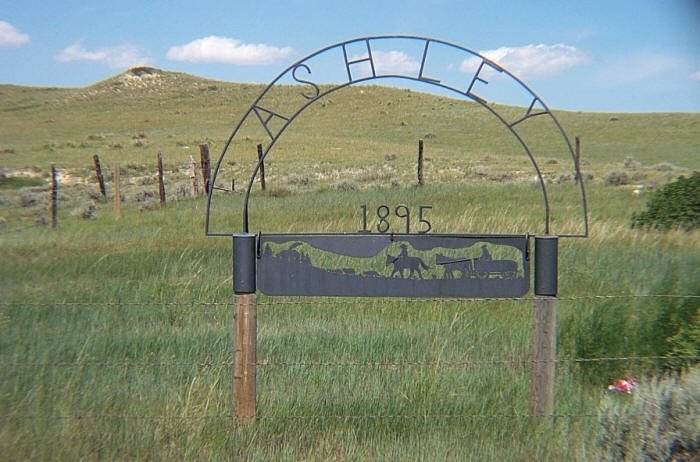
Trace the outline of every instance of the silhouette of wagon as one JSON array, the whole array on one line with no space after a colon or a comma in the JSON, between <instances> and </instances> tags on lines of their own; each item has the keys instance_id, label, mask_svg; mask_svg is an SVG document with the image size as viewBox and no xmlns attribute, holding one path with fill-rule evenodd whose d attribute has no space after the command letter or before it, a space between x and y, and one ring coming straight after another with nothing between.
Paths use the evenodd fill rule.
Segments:
<instances>
[{"instance_id":1,"label":"silhouette of wagon","mask_svg":"<svg viewBox=\"0 0 700 462\"><path fill-rule=\"evenodd\" d=\"M468 278L472 279L476 278L483 279L489 278L510 279L517 277L518 271L517 261L509 260L496 260L481 258L482 257L468 259L452 258L438 254L436 257L436 264L444 267L443 279Z\"/></svg>"}]
</instances>

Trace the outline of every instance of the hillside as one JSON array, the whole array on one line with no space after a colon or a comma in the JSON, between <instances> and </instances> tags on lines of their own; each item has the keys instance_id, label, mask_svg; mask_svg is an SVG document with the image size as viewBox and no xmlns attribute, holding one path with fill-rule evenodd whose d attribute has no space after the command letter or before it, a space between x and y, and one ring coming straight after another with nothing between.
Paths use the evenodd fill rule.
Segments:
<instances>
[{"instance_id":1,"label":"hillside","mask_svg":"<svg viewBox=\"0 0 700 462\"><path fill-rule=\"evenodd\" d=\"M204 141L210 142L215 152L219 149L244 111L265 86L257 84L228 83L203 79L185 74L139 67L84 88L36 88L0 85L0 165L4 168L48 167L49 162L55 162L65 168L83 168L96 152L110 161L139 162L161 149L171 161L189 156L188 148ZM360 86L346 89L313 106L288 136L296 139L308 136L352 140L355 149L359 143L401 143L410 140L408 149L413 152L417 138L429 138L428 143L436 148L457 149L468 154L499 154L498 144L503 137L499 124L491 123L488 114L471 102L393 88ZM583 158L596 176L620 165L628 157L646 166L666 162L684 169L700 169L700 114L671 113L631 114L611 114L556 112L570 138L581 136L583 146ZM476 117L481 123L463 139L457 135ZM282 92L295 92L296 87L285 87Z\"/></svg>"},{"instance_id":2,"label":"hillside","mask_svg":"<svg viewBox=\"0 0 700 462\"><path fill-rule=\"evenodd\" d=\"M193 188L187 173L191 160L199 158L199 143L208 143L214 163L237 121L263 89L264 85L221 82L141 66L84 88L35 88L0 85L0 199L5 206L0 217L7 221L17 208L30 216L45 215L50 164L58 166L63 199L72 215L91 215L93 204L84 200L95 195L93 156L98 154L110 180L113 165L121 164L126 184L122 191L128 202L145 202L144 207L152 207L156 152L162 152L168 179L168 194L174 199L190 194ZM417 140L425 139L426 183L532 182L536 172L516 141L490 113L476 103L404 89L367 85L347 88L322 98L295 120L266 161L266 174L275 194L287 194L298 189L406 187L415 183ZM660 184L700 167L700 114L606 114L554 111L572 141L578 135L582 141L582 171L587 183L626 185L632 189ZM246 184L257 159L256 144L268 142L267 134L244 129L222 166L219 188ZM534 122L527 143L539 151L539 167L548 182L570 182L573 178L570 154L552 142L551 133ZM274 98L283 102L299 92L297 86L281 86L274 91ZM504 113L523 114L523 108L496 107ZM17 192L25 186L39 189Z\"/></svg>"}]
</instances>

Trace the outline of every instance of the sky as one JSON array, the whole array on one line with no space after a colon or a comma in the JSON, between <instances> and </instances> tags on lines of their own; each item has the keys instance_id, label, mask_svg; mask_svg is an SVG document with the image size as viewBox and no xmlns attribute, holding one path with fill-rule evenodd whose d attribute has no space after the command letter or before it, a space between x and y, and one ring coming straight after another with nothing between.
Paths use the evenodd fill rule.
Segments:
<instances>
[{"instance_id":1,"label":"sky","mask_svg":"<svg viewBox=\"0 0 700 462\"><path fill-rule=\"evenodd\" d=\"M467 48L494 61L520 79L553 109L605 112L700 112L700 0L572 0L486 1L426 0L382 1L348 0L344 2L308 0L207 1L150 1L0 0L0 83L35 86L78 87L90 85L141 64L223 81L269 83L291 64L329 45L360 37L401 34L439 39ZM376 53L377 65L414 72L420 66L421 54L391 41ZM452 63L446 55L440 64L468 83L475 63L463 56L454 56ZM441 73L436 63L430 72ZM431 92L427 85L419 89Z\"/></svg>"}]
</instances>

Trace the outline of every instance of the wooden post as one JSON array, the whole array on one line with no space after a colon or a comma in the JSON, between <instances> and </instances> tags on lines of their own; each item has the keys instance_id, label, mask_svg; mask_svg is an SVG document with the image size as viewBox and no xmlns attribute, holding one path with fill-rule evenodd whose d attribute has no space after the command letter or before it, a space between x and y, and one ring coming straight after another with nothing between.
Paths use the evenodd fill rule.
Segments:
<instances>
[{"instance_id":1,"label":"wooden post","mask_svg":"<svg viewBox=\"0 0 700 462\"><path fill-rule=\"evenodd\" d=\"M209 153L208 144L200 144L201 168L202 169L203 185L205 194L209 194L211 190L211 176L210 157Z\"/></svg>"},{"instance_id":2,"label":"wooden post","mask_svg":"<svg viewBox=\"0 0 700 462\"><path fill-rule=\"evenodd\" d=\"M164 182L163 167L162 155L159 150L157 154L158 172L159 191L160 203L161 208L166 206L166 199Z\"/></svg>"},{"instance_id":3,"label":"wooden post","mask_svg":"<svg viewBox=\"0 0 700 462\"><path fill-rule=\"evenodd\" d=\"M197 170L196 164L192 156L190 156L190 161L189 174L192 181L193 191L193 196L196 197L200 194L199 190Z\"/></svg>"},{"instance_id":4,"label":"wooden post","mask_svg":"<svg viewBox=\"0 0 700 462\"><path fill-rule=\"evenodd\" d=\"M421 187L424 183L423 174L423 140L419 138L418 147L418 164L417 169L418 183Z\"/></svg>"},{"instance_id":5,"label":"wooden post","mask_svg":"<svg viewBox=\"0 0 700 462\"><path fill-rule=\"evenodd\" d=\"M257 147L258 159L260 166L260 173L261 189L264 191L266 188L265 174L263 158L263 149L262 144L258 144Z\"/></svg>"},{"instance_id":6,"label":"wooden post","mask_svg":"<svg viewBox=\"0 0 700 462\"><path fill-rule=\"evenodd\" d=\"M535 298L534 302L531 364L530 415L538 417L553 415L554 411L554 394L556 355L558 272L558 237L554 235L535 236L534 269L534 288Z\"/></svg>"},{"instance_id":7,"label":"wooden post","mask_svg":"<svg viewBox=\"0 0 700 462\"><path fill-rule=\"evenodd\" d=\"M240 419L254 419L256 412L256 372L257 314L256 291L256 262L257 251L256 236L252 234L233 234L233 285L236 310L234 321L233 371L233 393L236 416Z\"/></svg>"},{"instance_id":8,"label":"wooden post","mask_svg":"<svg viewBox=\"0 0 700 462\"><path fill-rule=\"evenodd\" d=\"M93 157L94 161L96 176L103 199L106 201L107 197L106 192L105 182L100 163L99 157L96 153Z\"/></svg>"},{"instance_id":9,"label":"wooden post","mask_svg":"<svg viewBox=\"0 0 700 462\"><path fill-rule=\"evenodd\" d=\"M115 218L121 218L121 204L120 181L120 168L119 164L115 164L114 169L114 198Z\"/></svg>"},{"instance_id":10,"label":"wooden post","mask_svg":"<svg viewBox=\"0 0 700 462\"><path fill-rule=\"evenodd\" d=\"M235 294L236 313L235 321L234 369L233 374L233 393L235 398L236 416L242 419L251 419L256 417L256 370L257 302L255 293Z\"/></svg>"},{"instance_id":11,"label":"wooden post","mask_svg":"<svg viewBox=\"0 0 700 462\"><path fill-rule=\"evenodd\" d=\"M554 386L556 354L557 298L553 297L536 295L534 303L532 353L531 385L530 398L530 410L532 415L537 417L552 415L554 410Z\"/></svg>"},{"instance_id":12,"label":"wooden post","mask_svg":"<svg viewBox=\"0 0 700 462\"><path fill-rule=\"evenodd\" d=\"M579 177L580 175L580 139L577 135L575 138L575 163L576 169L574 181L577 183L583 180Z\"/></svg>"},{"instance_id":13,"label":"wooden post","mask_svg":"<svg viewBox=\"0 0 700 462\"><path fill-rule=\"evenodd\" d=\"M58 220L58 187L57 170L54 164L52 162L51 167L51 206L50 204L52 229L56 229Z\"/></svg>"}]
</instances>

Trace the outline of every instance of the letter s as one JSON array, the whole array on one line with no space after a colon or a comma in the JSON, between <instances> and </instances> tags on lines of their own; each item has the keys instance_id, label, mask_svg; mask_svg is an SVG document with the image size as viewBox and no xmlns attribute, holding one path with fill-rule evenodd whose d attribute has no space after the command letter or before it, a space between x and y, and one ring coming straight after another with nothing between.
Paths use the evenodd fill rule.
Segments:
<instances>
[{"instance_id":1,"label":"letter s","mask_svg":"<svg viewBox=\"0 0 700 462\"><path fill-rule=\"evenodd\" d=\"M318 86L313 82L299 78L296 75L297 69L301 68L305 69L308 74L311 74L310 68L305 64L300 64L295 66L292 72L292 76L294 80L300 83L308 84L312 86L316 94L310 95L301 91L302 96L310 100L316 99L320 95L320 90Z\"/></svg>"}]
</instances>

